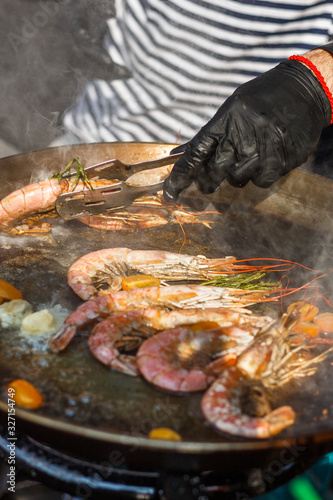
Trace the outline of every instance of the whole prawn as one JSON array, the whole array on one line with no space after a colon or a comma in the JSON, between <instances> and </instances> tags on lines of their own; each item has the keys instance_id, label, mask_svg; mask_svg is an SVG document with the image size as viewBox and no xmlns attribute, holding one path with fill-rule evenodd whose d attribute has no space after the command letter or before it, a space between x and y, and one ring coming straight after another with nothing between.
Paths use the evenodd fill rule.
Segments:
<instances>
[{"instance_id":1,"label":"whole prawn","mask_svg":"<svg viewBox=\"0 0 333 500\"><path fill-rule=\"evenodd\" d=\"M179 393L199 391L205 390L227 366L235 364L238 356L253 339L263 321L271 321L271 319L262 317L256 325L256 318L246 324L244 320L239 327L236 320L232 326L223 326L223 322L217 321L218 326L210 325L188 325L164 331L144 341L138 351L136 358L138 367L142 376L149 382L161 389Z\"/></svg>"},{"instance_id":2,"label":"whole prawn","mask_svg":"<svg viewBox=\"0 0 333 500\"><path fill-rule=\"evenodd\" d=\"M264 401L260 401L260 406L265 408L262 414L257 412L257 407L253 414L244 411L242 407L242 401L245 397L242 394L242 388L249 381L236 366L227 368L213 383L205 393L201 402L201 407L204 415L208 422L220 431L236 436L248 438L268 438L275 435L294 423L296 415L293 409L287 405L271 410L270 406L265 399L264 390L259 382L255 385L250 383L246 386L251 387L256 398L264 399Z\"/></svg>"},{"instance_id":3,"label":"whole prawn","mask_svg":"<svg viewBox=\"0 0 333 500\"><path fill-rule=\"evenodd\" d=\"M273 436L294 423L296 415L293 409L287 405L272 409L269 394L271 388L284 384L296 376L301 377L313 375L316 370L312 365L322 360L332 348L304 363L301 358L295 358L294 354L300 354L300 350L307 349L307 344L297 347L293 347L294 328L302 319L302 305L285 315L277 322L263 329L243 352L239 356L236 366L228 368L213 383L205 393L201 402L202 411L208 422L220 431L233 435L248 438L267 438Z\"/></svg>"},{"instance_id":4,"label":"whole prawn","mask_svg":"<svg viewBox=\"0 0 333 500\"><path fill-rule=\"evenodd\" d=\"M67 317L63 326L51 340L51 348L56 351L61 351L66 347L74 336L78 328L107 317L112 313L137 309L159 308L170 309L188 309L201 307L218 308L225 307L234 309L238 311L247 306L261 301L269 292L261 290L244 290L195 285L172 285L167 287L155 287L141 288L111 293L92 299L82 304L72 313Z\"/></svg>"},{"instance_id":5,"label":"whole prawn","mask_svg":"<svg viewBox=\"0 0 333 500\"><path fill-rule=\"evenodd\" d=\"M236 346L243 349L264 324L272 320L261 316L255 316L245 309L241 312L223 308L209 309L211 308L181 309L171 311L160 309L142 309L112 314L95 326L88 340L88 344L91 352L100 362L116 370L132 375L138 375L137 359L141 366L146 366L146 357L150 362L149 366L152 367L152 358L150 354L153 349L146 339L154 335L150 342L154 345L160 336L155 333L182 325L190 329L192 325L208 330L224 327L223 334L229 338L229 348L236 350ZM124 354L119 351L132 351L138 347L144 341L140 349L141 353L138 359L133 355ZM155 362L155 373L158 368L159 362L163 363L161 357L156 351ZM222 341L222 332L216 335L216 340ZM215 351L223 349L220 341L220 347L214 346ZM141 371L147 377L150 369ZM167 333L172 338L172 331Z\"/></svg>"},{"instance_id":6,"label":"whole prawn","mask_svg":"<svg viewBox=\"0 0 333 500\"><path fill-rule=\"evenodd\" d=\"M124 230L127 231L138 229L148 229L163 226L169 224L193 224L198 223L210 228L214 220L208 219L200 212L193 211L192 209L185 210L164 201L161 195L146 195L135 199L131 206L124 209L120 209L110 213L98 215L86 216L78 219L83 223L95 229L101 230L112 231Z\"/></svg>"},{"instance_id":7,"label":"whole prawn","mask_svg":"<svg viewBox=\"0 0 333 500\"><path fill-rule=\"evenodd\" d=\"M54 209L56 200L61 193L68 191L68 182L64 181L60 182L56 179L46 179L46 180L29 185L13 192L0 201L0 231L15 235L24 233L33 229L27 225L17 225L20 220L36 213L40 214ZM38 228L38 232L49 231L49 224L45 224Z\"/></svg>"},{"instance_id":8,"label":"whole prawn","mask_svg":"<svg viewBox=\"0 0 333 500\"><path fill-rule=\"evenodd\" d=\"M110 248L96 251L85 255L72 264L68 272L67 280L69 285L77 295L86 300L96 296L120 290L122 286L122 279L129 275L141 273L151 275L169 281L200 280L206 280L226 274L226 272L237 269L231 262L236 258L230 257L211 259L201 256L193 256L158 250L132 250L128 248ZM107 283L107 289L96 288Z\"/></svg>"},{"instance_id":9,"label":"whole prawn","mask_svg":"<svg viewBox=\"0 0 333 500\"><path fill-rule=\"evenodd\" d=\"M51 224L34 220L32 216L39 214L53 218L58 215L54 212L56 201L60 194L72 191L79 191L85 189L90 189L84 181L50 178L39 182L28 185L13 192L0 201L0 231L5 232L13 236L31 233L37 233L38 234L51 231ZM104 180L90 181L93 187L110 184L110 181Z\"/></svg>"}]
</instances>

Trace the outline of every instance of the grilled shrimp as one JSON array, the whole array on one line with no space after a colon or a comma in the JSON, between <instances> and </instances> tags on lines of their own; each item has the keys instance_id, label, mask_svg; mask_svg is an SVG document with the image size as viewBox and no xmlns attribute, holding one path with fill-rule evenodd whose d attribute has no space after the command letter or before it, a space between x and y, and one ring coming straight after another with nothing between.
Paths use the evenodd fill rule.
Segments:
<instances>
[{"instance_id":1,"label":"grilled shrimp","mask_svg":"<svg viewBox=\"0 0 333 500\"><path fill-rule=\"evenodd\" d=\"M33 227L30 228L25 225L14 227L21 220L31 215L47 212L54 209L56 200L61 193L68 191L68 181L59 181L55 179L48 179L24 187L13 192L0 201L0 231L8 233L12 235L22 234L25 232L33 230ZM50 224L44 224L37 229L39 232L50 231Z\"/></svg>"},{"instance_id":2,"label":"grilled shrimp","mask_svg":"<svg viewBox=\"0 0 333 500\"><path fill-rule=\"evenodd\" d=\"M224 333L234 339L229 342L230 349L235 348L234 343L244 348L263 325L267 324L268 318L252 315L247 309L240 312L223 308L212 309L208 308L203 309L181 309L171 311L160 309L144 309L112 314L95 326L89 338L88 343L91 352L102 363L116 370L135 376L138 372L134 355L121 354L120 351L132 351L140 346L143 340L150 337L159 331L174 328L180 325L195 325L207 329L217 328L222 326L227 330L228 326L231 333ZM150 356L143 347L139 360L141 366L145 366L146 357L155 363L155 373L160 360L162 367L162 360ZM141 370L147 379L150 370ZM239 331L238 325L249 329ZM221 333L215 339L222 339Z\"/></svg>"},{"instance_id":3,"label":"grilled shrimp","mask_svg":"<svg viewBox=\"0 0 333 500\"><path fill-rule=\"evenodd\" d=\"M122 286L122 279L126 276L139 273L152 275L161 279L170 281L191 280L207 280L237 268L231 263L235 258L229 257L214 259L208 259L202 256L183 255L159 250L133 250L126 248L111 248L96 251L85 255L72 264L68 272L68 284L78 296L85 300L100 295L120 290ZM98 289L99 284L108 284L107 290Z\"/></svg>"},{"instance_id":4,"label":"grilled shrimp","mask_svg":"<svg viewBox=\"0 0 333 500\"><path fill-rule=\"evenodd\" d=\"M251 383L247 384L247 379L237 367L228 367L222 374L209 388L205 393L201 402L201 407L204 415L209 422L219 430L225 433L241 437L250 438L267 438L273 436L294 423L296 415L291 406L282 406L271 411L269 403L266 400L263 390L259 381L256 382L257 386L252 385L252 394L243 395L242 387L251 387ZM249 397L252 398L252 405L254 397L261 400L256 402L255 409L253 413L243 409L242 404L243 400ZM258 412L257 406L263 408L263 412Z\"/></svg>"},{"instance_id":5,"label":"grilled shrimp","mask_svg":"<svg viewBox=\"0 0 333 500\"><path fill-rule=\"evenodd\" d=\"M219 430L226 433L247 438L267 438L276 434L294 423L296 415L293 409L289 406L283 406L275 409L271 408L268 393L271 388L280 386L291 380L294 376L301 377L313 375L316 369L313 365L322 360L332 348L306 362L298 357L303 349L307 350L307 344L296 347L293 344L294 334L293 329L302 319L302 304L284 316L276 323L264 328L240 355L235 367L227 368L205 393L201 403L201 407L205 417L211 424Z\"/></svg>"},{"instance_id":6,"label":"grilled shrimp","mask_svg":"<svg viewBox=\"0 0 333 500\"><path fill-rule=\"evenodd\" d=\"M42 223L38 220L35 220L31 217L39 213L49 217L57 217L54 211L56 201L60 194L72 191L78 191L87 188L86 184L80 181L62 179L61 181L53 178L34 183L26 186L13 192L0 201L0 231L5 232L13 236L29 233L39 233L51 231L51 224L47 223ZM110 184L110 181L102 180L91 181L93 187Z\"/></svg>"},{"instance_id":7,"label":"grilled shrimp","mask_svg":"<svg viewBox=\"0 0 333 500\"><path fill-rule=\"evenodd\" d=\"M167 287L157 287L141 288L124 291L120 291L100 296L82 304L66 318L64 325L55 335L51 341L51 348L56 351L61 351L67 346L79 328L108 316L112 313L136 309L160 308L169 309L188 309L201 307L218 308L225 307L234 309L238 311L247 306L261 301L266 296L267 291L258 290L254 291L195 285L175 285Z\"/></svg>"},{"instance_id":8,"label":"grilled shrimp","mask_svg":"<svg viewBox=\"0 0 333 500\"><path fill-rule=\"evenodd\" d=\"M236 320L232 326L223 326L223 322L216 321L222 325L217 327L201 325L185 326L159 333L143 342L137 354L137 364L140 372L146 380L161 389L179 393L186 392L202 391L208 387L225 367L236 363L237 357L253 339L258 330L254 316L253 323L243 321L239 327ZM259 318L259 324L263 322L265 318Z\"/></svg>"},{"instance_id":9,"label":"grilled shrimp","mask_svg":"<svg viewBox=\"0 0 333 500\"><path fill-rule=\"evenodd\" d=\"M124 230L146 229L163 226L167 224L193 224L197 223L210 227L214 220L206 219L207 215L189 209L187 211L179 208L175 205L165 202L161 196L146 195L135 199L131 206L124 209L120 209L110 213L98 215L86 216L78 219L83 223L95 229L111 231Z\"/></svg>"}]
</instances>

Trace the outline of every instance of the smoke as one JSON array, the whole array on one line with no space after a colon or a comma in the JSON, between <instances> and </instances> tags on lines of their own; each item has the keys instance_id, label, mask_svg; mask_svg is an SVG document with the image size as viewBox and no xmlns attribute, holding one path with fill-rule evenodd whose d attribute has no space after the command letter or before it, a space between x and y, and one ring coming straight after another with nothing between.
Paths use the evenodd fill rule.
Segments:
<instances>
[{"instance_id":1,"label":"smoke","mask_svg":"<svg viewBox=\"0 0 333 500\"><path fill-rule=\"evenodd\" d=\"M62 118L64 113L75 101L86 80L93 77L112 78L116 70L101 46L103 35L106 28L106 19L114 15L113 0L102 0L98 2L87 0L80 2L72 0L2 0L0 7L0 52L2 68L0 75L1 108L0 115L0 137L22 152L46 148L57 137L62 134Z\"/></svg>"}]
</instances>

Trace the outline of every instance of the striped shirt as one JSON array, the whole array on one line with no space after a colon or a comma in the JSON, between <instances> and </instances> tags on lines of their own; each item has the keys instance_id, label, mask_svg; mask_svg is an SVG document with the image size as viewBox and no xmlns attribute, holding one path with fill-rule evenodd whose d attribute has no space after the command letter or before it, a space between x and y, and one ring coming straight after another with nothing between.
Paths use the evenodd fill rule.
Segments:
<instances>
[{"instance_id":1,"label":"striped shirt","mask_svg":"<svg viewBox=\"0 0 333 500\"><path fill-rule=\"evenodd\" d=\"M211 118L224 101L238 86L268 70L293 54L301 54L315 47L327 43L333 35L333 0L116 0L117 17L108 21L109 32L105 41L107 49L113 61L130 69L132 77L126 80L96 80L88 82L74 107L64 116L64 126L83 142L141 141L153 141L171 143L188 141Z\"/></svg>"}]
</instances>

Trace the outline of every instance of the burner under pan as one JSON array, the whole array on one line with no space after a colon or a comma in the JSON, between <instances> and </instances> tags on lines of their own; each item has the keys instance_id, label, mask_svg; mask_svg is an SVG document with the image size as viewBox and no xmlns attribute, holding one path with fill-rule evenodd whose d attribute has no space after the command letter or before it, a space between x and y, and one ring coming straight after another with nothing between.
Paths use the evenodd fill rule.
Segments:
<instances>
[{"instance_id":1,"label":"burner under pan","mask_svg":"<svg viewBox=\"0 0 333 500\"><path fill-rule=\"evenodd\" d=\"M9 492L8 493L7 488L3 491L0 490L0 499L3 500L68 500L84 500L56 490L48 487L36 481L30 479L24 475L21 475L17 483L17 487L15 493ZM0 468L0 474L4 477L6 474L6 469L1 467Z\"/></svg>"},{"instance_id":2,"label":"burner under pan","mask_svg":"<svg viewBox=\"0 0 333 500\"><path fill-rule=\"evenodd\" d=\"M268 464L267 468L255 468L247 470L228 472L222 470L205 471L200 474L158 470L158 463L156 472L135 471L125 466L117 467L105 462L98 463L63 454L24 435L18 435L15 447L15 492L8 491L10 475L8 460L9 454L6 428L0 426L0 456L3 460L1 464L0 500L45 500L82 500L86 499L93 500L115 499L120 500L181 500L214 500L249 499L276 489L304 471L311 463L311 458L306 456L280 467L278 472Z\"/></svg>"}]
</instances>

